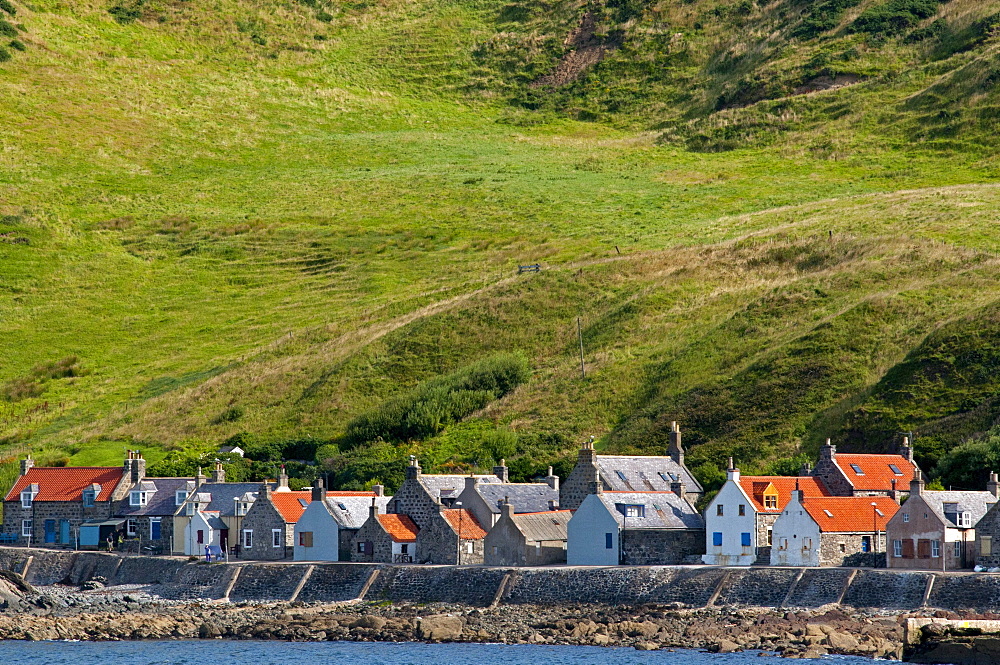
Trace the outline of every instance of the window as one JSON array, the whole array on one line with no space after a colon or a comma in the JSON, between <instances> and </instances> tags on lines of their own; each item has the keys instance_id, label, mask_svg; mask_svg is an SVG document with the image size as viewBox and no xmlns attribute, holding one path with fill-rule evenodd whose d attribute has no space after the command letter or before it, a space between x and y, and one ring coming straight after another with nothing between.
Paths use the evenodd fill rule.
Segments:
<instances>
[{"instance_id":1,"label":"window","mask_svg":"<svg viewBox=\"0 0 1000 665\"><path fill-rule=\"evenodd\" d=\"M962 541L955 541L953 544L953 556L956 558L961 558L962 554Z\"/></svg>"},{"instance_id":2,"label":"window","mask_svg":"<svg viewBox=\"0 0 1000 665\"><path fill-rule=\"evenodd\" d=\"M32 537L33 524L33 520L28 519L26 520L22 520L22 536L28 538Z\"/></svg>"},{"instance_id":3,"label":"window","mask_svg":"<svg viewBox=\"0 0 1000 665\"><path fill-rule=\"evenodd\" d=\"M846 553L846 543L842 542L840 543L839 544L839 551L842 553Z\"/></svg>"},{"instance_id":4,"label":"window","mask_svg":"<svg viewBox=\"0 0 1000 665\"><path fill-rule=\"evenodd\" d=\"M148 492L142 491L130 491L130 506L143 506L147 505L148 499Z\"/></svg>"},{"instance_id":5,"label":"window","mask_svg":"<svg viewBox=\"0 0 1000 665\"><path fill-rule=\"evenodd\" d=\"M126 532L128 536L135 536L137 533L137 522L135 518L128 518L126 525Z\"/></svg>"},{"instance_id":6,"label":"window","mask_svg":"<svg viewBox=\"0 0 1000 665\"><path fill-rule=\"evenodd\" d=\"M722 532L713 532L713 546L721 547L723 543L723 536Z\"/></svg>"},{"instance_id":7,"label":"window","mask_svg":"<svg viewBox=\"0 0 1000 665\"><path fill-rule=\"evenodd\" d=\"M775 494L768 494L764 496L764 505L766 509L771 510L776 510L778 506L778 496Z\"/></svg>"},{"instance_id":8,"label":"window","mask_svg":"<svg viewBox=\"0 0 1000 665\"><path fill-rule=\"evenodd\" d=\"M861 549L862 553L867 553L871 552L871 536L862 536Z\"/></svg>"},{"instance_id":9,"label":"window","mask_svg":"<svg viewBox=\"0 0 1000 665\"><path fill-rule=\"evenodd\" d=\"M252 548L253 540L253 529L244 529L243 532L243 547L248 549Z\"/></svg>"},{"instance_id":10,"label":"window","mask_svg":"<svg viewBox=\"0 0 1000 665\"><path fill-rule=\"evenodd\" d=\"M613 533L605 533L605 545L606 549L613 549Z\"/></svg>"},{"instance_id":11,"label":"window","mask_svg":"<svg viewBox=\"0 0 1000 665\"><path fill-rule=\"evenodd\" d=\"M747 532L743 532L741 535L741 547L751 547L751 533Z\"/></svg>"},{"instance_id":12,"label":"window","mask_svg":"<svg viewBox=\"0 0 1000 665\"><path fill-rule=\"evenodd\" d=\"M931 558L939 558L941 554L941 544L939 540L931 540Z\"/></svg>"},{"instance_id":13,"label":"window","mask_svg":"<svg viewBox=\"0 0 1000 665\"><path fill-rule=\"evenodd\" d=\"M971 512L963 512L958 514L956 522L958 527L963 528L968 528L972 527L972 519Z\"/></svg>"},{"instance_id":14,"label":"window","mask_svg":"<svg viewBox=\"0 0 1000 665\"><path fill-rule=\"evenodd\" d=\"M313 547L313 532L303 532L305 531L299 533L299 546L304 547Z\"/></svg>"},{"instance_id":15,"label":"window","mask_svg":"<svg viewBox=\"0 0 1000 665\"><path fill-rule=\"evenodd\" d=\"M890 468L894 475L901 476L903 475L901 471L896 464L889 464L889 468Z\"/></svg>"},{"instance_id":16,"label":"window","mask_svg":"<svg viewBox=\"0 0 1000 665\"><path fill-rule=\"evenodd\" d=\"M850 465L852 469L855 473L857 475L865 475L864 472L859 465L855 464L850 464Z\"/></svg>"},{"instance_id":17,"label":"window","mask_svg":"<svg viewBox=\"0 0 1000 665\"><path fill-rule=\"evenodd\" d=\"M803 541L802 546L802 550L804 551L808 551L812 549L812 539L810 538L804 538Z\"/></svg>"},{"instance_id":18,"label":"window","mask_svg":"<svg viewBox=\"0 0 1000 665\"><path fill-rule=\"evenodd\" d=\"M188 502L186 508L186 514L189 516L193 516L198 508L198 504L195 502Z\"/></svg>"},{"instance_id":19,"label":"window","mask_svg":"<svg viewBox=\"0 0 1000 665\"><path fill-rule=\"evenodd\" d=\"M474 552L474 543L470 541L466 543L466 552L470 554Z\"/></svg>"},{"instance_id":20,"label":"window","mask_svg":"<svg viewBox=\"0 0 1000 665\"><path fill-rule=\"evenodd\" d=\"M204 544L204 530L200 529L198 529L196 535L196 542L199 544Z\"/></svg>"},{"instance_id":21,"label":"window","mask_svg":"<svg viewBox=\"0 0 1000 665\"><path fill-rule=\"evenodd\" d=\"M35 494L29 489L22 491L21 496L21 503L23 508L31 508Z\"/></svg>"},{"instance_id":22,"label":"window","mask_svg":"<svg viewBox=\"0 0 1000 665\"><path fill-rule=\"evenodd\" d=\"M405 543L400 545L400 553L403 554L408 554L408 549L409 545ZM494 548L494 554L496 554L498 549L495 545Z\"/></svg>"},{"instance_id":23,"label":"window","mask_svg":"<svg viewBox=\"0 0 1000 665\"><path fill-rule=\"evenodd\" d=\"M626 505L624 513L626 517L644 517L645 509L645 505Z\"/></svg>"},{"instance_id":24,"label":"window","mask_svg":"<svg viewBox=\"0 0 1000 665\"><path fill-rule=\"evenodd\" d=\"M909 521L909 514L905 512L904 511L902 518L902 520L904 523L908 523Z\"/></svg>"},{"instance_id":25,"label":"window","mask_svg":"<svg viewBox=\"0 0 1000 665\"><path fill-rule=\"evenodd\" d=\"M992 555L992 536L982 536L980 543L980 555Z\"/></svg>"},{"instance_id":26,"label":"window","mask_svg":"<svg viewBox=\"0 0 1000 665\"><path fill-rule=\"evenodd\" d=\"M767 546L772 546L773 544L773 528L768 526L767 531Z\"/></svg>"},{"instance_id":27,"label":"window","mask_svg":"<svg viewBox=\"0 0 1000 665\"><path fill-rule=\"evenodd\" d=\"M902 556L902 540L893 540L893 556L898 558Z\"/></svg>"},{"instance_id":28,"label":"window","mask_svg":"<svg viewBox=\"0 0 1000 665\"><path fill-rule=\"evenodd\" d=\"M829 510L825 509L823 511L825 515L829 518L833 518L833 515Z\"/></svg>"},{"instance_id":29,"label":"window","mask_svg":"<svg viewBox=\"0 0 1000 665\"><path fill-rule=\"evenodd\" d=\"M305 499L301 498L297 500L302 508L306 508L309 504L309 502Z\"/></svg>"},{"instance_id":30,"label":"window","mask_svg":"<svg viewBox=\"0 0 1000 665\"><path fill-rule=\"evenodd\" d=\"M343 503L339 503L337 504L340 509L344 511L348 511L348 510L347 506Z\"/></svg>"},{"instance_id":31,"label":"window","mask_svg":"<svg viewBox=\"0 0 1000 665\"><path fill-rule=\"evenodd\" d=\"M150 518L150 538L153 540L160 540L162 531L161 528L161 518Z\"/></svg>"},{"instance_id":32,"label":"window","mask_svg":"<svg viewBox=\"0 0 1000 665\"><path fill-rule=\"evenodd\" d=\"M620 470L616 470L615 472L618 477L624 482L627 484L628 480L624 473Z\"/></svg>"},{"instance_id":33,"label":"window","mask_svg":"<svg viewBox=\"0 0 1000 665\"><path fill-rule=\"evenodd\" d=\"M738 515L741 516L745 516L746 512L746 508L745 504L739 504L738 509Z\"/></svg>"},{"instance_id":34,"label":"window","mask_svg":"<svg viewBox=\"0 0 1000 665\"><path fill-rule=\"evenodd\" d=\"M782 538L780 542L779 549L782 550L787 550L788 548L788 539L786 538Z\"/></svg>"},{"instance_id":35,"label":"window","mask_svg":"<svg viewBox=\"0 0 1000 665\"><path fill-rule=\"evenodd\" d=\"M175 505L178 506L183 505L187 497L187 492L183 490L179 490L175 492Z\"/></svg>"},{"instance_id":36,"label":"window","mask_svg":"<svg viewBox=\"0 0 1000 665\"><path fill-rule=\"evenodd\" d=\"M717 507L717 516L724 516L724 505L722 504L718 504Z\"/></svg>"},{"instance_id":37,"label":"window","mask_svg":"<svg viewBox=\"0 0 1000 665\"><path fill-rule=\"evenodd\" d=\"M96 492L92 489L88 489L83 492L83 507L94 507L96 503Z\"/></svg>"},{"instance_id":38,"label":"window","mask_svg":"<svg viewBox=\"0 0 1000 665\"><path fill-rule=\"evenodd\" d=\"M272 547L280 547L282 544L282 534L281 529L272 529Z\"/></svg>"},{"instance_id":39,"label":"window","mask_svg":"<svg viewBox=\"0 0 1000 665\"><path fill-rule=\"evenodd\" d=\"M367 548L366 547L366 542L362 541L357 543L357 552L362 554L366 553Z\"/></svg>"}]
</instances>

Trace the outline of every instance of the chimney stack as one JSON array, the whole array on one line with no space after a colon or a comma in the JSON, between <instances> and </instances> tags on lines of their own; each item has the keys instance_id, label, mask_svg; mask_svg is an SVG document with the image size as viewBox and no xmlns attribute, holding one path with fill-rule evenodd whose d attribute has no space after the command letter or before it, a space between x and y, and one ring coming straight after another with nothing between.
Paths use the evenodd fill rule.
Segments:
<instances>
[{"instance_id":1,"label":"chimney stack","mask_svg":"<svg viewBox=\"0 0 1000 665\"><path fill-rule=\"evenodd\" d=\"M318 478L312 490L312 501L317 502L321 502L325 500L327 492L322 478Z\"/></svg>"},{"instance_id":2,"label":"chimney stack","mask_svg":"<svg viewBox=\"0 0 1000 665\"><path fill-rule=\"evenodd\" d=\"M514 513L514 507L512 506L507 498L506 498L500 503L501 519L504 519L511 520Z\"/></svg>"},{"instance_id":3,"label":"chimney stack","mask_svg":"<svg viewBox=\"0 0 1000 665\"><path fill-rule=\"evenodd\" d=\"M379 507L377 503L377 499L373 496L371 505L369 509L369 519L377 519L377 515L379 515Z\"/></svg>"},{"instance_id":4,"label":"chimney stack","mask_svg":"<svg viewBox=\"0 0 1000 665\"><path fill-rule=\"evenodd\" d=\"M987 484L987 490L995 497L1000 498L1000 481L998 481L998 476L996 472L990 472L989 480Z\"/></svg>"},{"instance_id":5,"label":"chimney stack","mask_svg":"<svg viewBox=\"0 0 1000 665\"><path fill-rule=\"evenodd\" d=\"M123 469L125 474L129 479L130 483L134 485L139 483L145 476L145 471L146 463L141 454L138 450L128 450L126 458L124 462Z\"/></svg>"},{"instance_id":6,"label":"chimney stack","mask_svg":"<svg viewBox=\"0 0 1000 665\"><path fill-rule=\"evenodd\" d=\"M422 474L422 470L420 466L416 457L411 455L410 458L410 464L407 468L406 473L406 479L417 479Z\"/></svg>"},{"instance_id":7,"label":"chimney stack","mask_svg":"<svg viewBox=\"0 0 1000 665\"><path fill-rule=\"evenodd\" d=\"M225 482L226 473L221 461L216 460L213 472L212 478L212 482L217 483L221 483Z\"/></svg>"},{"instance_id":8,"label":"chimney stack","mask_svg":"<svg viewBox=\"0 0 1000 665\"><path fill-rule=\"evenodd\" d=\"M913 462L913 450L908 436L904 436L901 447L900 454L904 457L909 461Z\"/></svg>"},{"instance_id":9,"label":"chimney stack","mask_svg":"<svg viewBox=\"0 0 1000 665\"><path fill-rule=\"evenodd\" d=\"M799 476L812 476L812 469L811 465L808 461L801 464Z\"/></svg>"},{"instance_id":10,"label":"chimney stack","mask_svg":"<svg viewBox=\"0 0 1000 665\"><path fill-rule=\"evenodd\" d=\"M267 499L271 499L273 492L272 486L268 481L262 484L260 493L263 497Z\"/></svg>"},{"instance_id":11,"label":"chimney stack","mask_svg":"<svg viewBox=\"0 0 1000 665\"><path fill-rule=\"evenodd\" d=\"M922 474L919 470L916 470L913 478L910 483L910 496L919 495L923 492L925 483Z\"/></svg>"},{"instance_id":12,"label":"chimney stack","mask_svg":"<svg viewBox=\"0 0 1000 665\"><path fill-rule=\"evenodd\" d=\"M668 455L678 464L684 466L684 460L685 452L682 444L681 433L676 421L672 421L670 431L668 434Z\"/></svg>"},{"instance_id":13,"label":"chimney stack","mask_svg":"<svg viewBox=\"0 0 1000 665\"><path fill-rule=\"evenodd\" d=\"M554 511L558 510L558 504L557 500L551 499L549 500L548 501L548 508L550 511Z\"/></svg>"},{"instance_id":14,"label":"chimney stack","mask_svg":"<svg viewBox=\"0 0 1000 665\"><path fill-rule=\"evenodd\" d=\"M381 497L379 496L384 496L384 486L380 484L374 484L371 488L375 495Z\"/></svg>"},{"instance_id":15,"label":"chimney stack","mask_svg":"<svg viewBox=\"0 0 1000 665\"><path fill-rule=\"evenodd\" d=\"M35 463L29 452L26 458L20 461L20 475L23 476L27 474L30 469L34 467Z\"/></svg>"},{"instance_id":16,"label":"chimney stack","mask_svg":"<svg viewBox=\"0 0 1000 665\"><path fill-rule=\"evenodd\" d=\"M501 482L505 483L509 483L509 475L508 468L506 464L505 459L501 459L499 465L493 467L493 474L500 478Z\"/></svg>"},{"instance_id":17,"label":"chimney stack","mask_svg":"<svg viewBox=\"0 0 1000 665\"><path fill-rule=\"evenodd\" d=\"M735 467L733 458L729 457L728 461L727 476L727 480L731 480L735 482L738 482L740 478L740 473L739 469Z\"/></svg>"},{"instance_id":18,"label":"chimney stack","mask_svg":"<svg viewBox=\"0 0 1000 665\"><path fill-rule=\"evenodd\" d=\"M898 502L897 484L897 480L893 477L891 480L891 489L889 493L889 497Z\"/></svg>"},{"instance_id":19,"label":"chimney stack","mask_svg":"<svg viewBox=\"0 0 1000 665\"><path fill-rule=\"evenodd\" d=\"M670 491L675 494L682 499L686 499L686 495L685 484L679 479L670 484Z\"/></svg>"},{"instance_id":20,"label":"chimney stack","mask_svg":"<svg viewBox=\"0 0 1000 665\"><path fill-rule=\"evenodd\" d=\"M278 477L278 488L274 491L289 491L289 478L286 472L284 465L280 465L280 471Z\"/></svg>"},{"instance_id":21,"label":"chimney stack","mask_svg":"<svg viewBox=\"0 0 1000 665\"><path fill-rule=\"evenodd\" d=\"M831 443L831 439L827 437L825 445L821 446L820 453L820 458L831 462L836 454L836 447Z\"/></svg>"},{"instance_id":22,"label":"chimney stack","mask_svg":"<svg viewBox=\"0 0 1000 665\"><path fill-rule=\"evenodd\" d=\"M553 467L549 465L548 470L548 474L545 478L545 482L555 491L559 491L560 478L553 473Z\"/></svg>"},{"instance_id":23,"label":"chimney stack","mask_svg":"<svg viewBox=\"0 0 1000 665\"><path fill-rule=\"evenodd\" d=\"M195 478L195 482L196 488L200 488L207 481L207 477L203 473L202 469L199 465L197 472L197 474Z\"/></svg>"},{"instance_id":24,"label":"chimney stack","mask_svg":"<svg viewBox=\"0 0 1000 665\"><path fill-rule=\"evenodd\" d=\"M478 480L475 476L470 474L471 475L465 478L465 487L464 485L465 490L469 490L474 491Z\"/></svg>"}]
</instances>

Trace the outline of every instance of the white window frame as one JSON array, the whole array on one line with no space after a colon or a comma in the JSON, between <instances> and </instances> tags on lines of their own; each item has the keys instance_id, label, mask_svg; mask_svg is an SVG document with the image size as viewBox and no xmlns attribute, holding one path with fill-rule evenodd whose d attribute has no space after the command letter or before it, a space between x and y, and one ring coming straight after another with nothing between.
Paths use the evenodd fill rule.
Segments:
<instances>
[{"instance_id":1,"label":"white window frame","mask_svg":"<svg viewBox=\"0 0 1000 665\"><path fill-rule=\"evenodd\" d=\"M149 538L153 540L153 524L156 523L160 524L160 538L162 539L163 535L162 526L162 517L151 517L148 519L149 525Z\"/></svg>"},{"instance_id":2,"label":"white window frame","mask_svg":"<svg viewBox=\"0 0 1000 665\"><path fill-rule=\"evenodd\" d=\"M941 544L940 540L931 540L931 558L940 558L941 554Z\"/></svg>"},{"instance_id":3,"label":"white window frame","mask_svg":"<svg viewBox=\"0 0 1000 665\"><path fill-rule=\"evenodd\" d=\"M909 523L909 514L908 512L904 512L902 517L902 521L905 523Z\"/></svg>"},{"instance_id":4,"label":"white window frame","mask_svg":"<svg viewBox=\"0 0 1000 665\"><path fill-rule=\"evenodd\" d=\"M893 542L893 555L896 559L902 557L902 540L896 539Z\"/></svg>"},{"instance_id":5,"label":"white window frame","mask_svg":"<svg viewBox=\"0 0 1000 665\"><path fill-rule=\"evenodd\" d=\"M129 536L133 536L137 535L138 529L138 524L136 518L128 518L126 522L126 534Z\"/></svg>"},{"instance_id":6,"label":"white window frame","mask_svg":"<svg viewBox=\"0 0 1000 665\"><path fill-rule=\"evenodd\" d=\"M185 490L179 490L175 492L175 505L180 506L184 504L187 498L188 494Z\"/></svg>"},{"instance_id":7,"label":"white window frame","mask_svg":"<svg viewBox=\"0 0 1000 665\"><path fill-rule=\"evenodd\" d=\"M242 542L242 546L247 549L251 549L253 545L253 529L244 529L242 533L243 537Z\"/></svg>"},{"instance_id":8,"label":"white window frame","mask_svg":"<svg viewBox=\"0 0 1000 665\"><path fill-rule=\"evenodd\" d=\"M198 506L198 502L188 502L186 509L186 516L193 516L197 512Z\"/></svg>"},{"instance_id":9,"label":"white window frame","mask_svg":"<svg viewBox=\"0 0 1000 665\"><path fill-rule=\"evenodd\" d=\"M30 508L32 507L35 495L30 489L21 491L21 504L22 508Z\"/></svg>"},{"instance_id":10,"label":"white window frame","mask_svg":"<svg viewBox=\"0 0 1000 665\"><path fill-rule=\"evenodd\" d=\"M29 538L32 536L33 530L33 519L22 519L22 537Z\"/></svg>"},{"instance_id":11,"label":"white window frame","mask_svg":"<svg viewBox=\"0 0 1000 665\"><path fill-rule=\"evenodd\" d=\"M272 547L277 548L283 546L282 539L282 529L271 529L272 537Z\"/></svg>"},{"instance_id":12,"label":"white window frame","mask_svg":"<svg viewBox=\"0 0 1000 665\"><path fill-rule=\"evenodd\" d=\"M96 504L97 496L97 492L92 489L85 489L82 494L82 503L84 507L94 507Z\"/></svg>"},{"instance_id":13,"label":"white window frame","mask_svg":"<svg viewBox=\"0 0 1000 665\"><path fill-rule=\"evenodd\" d=\"M962 541L956 540L953 544L953 558L961 558Z\"/></svg>"},{"instance_id":14,"label":"white window frame","mask_svg":"<svg viewBox=\"0 0 1000 665\"><path fill-rule=\"evenodd\" d=\"M137 490L132 490L130 493L130 506L145 506L148 502L148 492Z\"/></svg>"}]
</instances>

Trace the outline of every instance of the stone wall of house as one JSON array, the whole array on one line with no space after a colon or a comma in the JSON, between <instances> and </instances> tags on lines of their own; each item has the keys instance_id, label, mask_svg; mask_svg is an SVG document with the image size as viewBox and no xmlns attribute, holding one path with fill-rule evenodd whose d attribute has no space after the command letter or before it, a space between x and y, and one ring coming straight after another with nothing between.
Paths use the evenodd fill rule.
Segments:
<instances>
[{"instance_id":1,"label":"stone wall of house","mask_svg":"<svg viewBox=\"0 0 1000 665\"><path fill-rule=\"evenodd\" d=\"M622 541L622 562L626 565L673 565L680 564L693 555L701 555L705 553L706 536L704 529L625 529Z\"/></svg>"},{"instance_id":2,"label":"stone wall of house","mask_svg":"<svg viewBox=\"0 0 1000 665\"><path fill-rule=\"evenodd\" d=\"M272 560L292 559L292 536L293 528L289 528L283 517L271 501L262 492L252 506L243 519L240 527L242 531L253 530L252 547L248 548L241 548L240 557L246 560ZM273 546L272 533L273 528L280 530L279 543L278 547Z\"/></svg>"},{"instance_id":3,"label":"stone wall of house","mask_svg":"<svg viewBox=\"0 0 1000 665\"><path fill-rule=\"evenodd\" d=\"M879 532L874 552L862 552L862 538L872 538L872 533L822 533L820 539L820 566L831 566L870 567L875 561L879 567L885 567L886 555L886 543L885 532Z\"/></svg>"},{"instance_id":4,"label":"stone wall of house","mask_svg":"<svg viewBox=\"0 0 1000 665\"><path fill-rule=\"evenodd\" d=\"M1000 566L1000 501L991 506L975 526L977 542L977 553L976 564L989 568ZM992 538L991 554L987 555L979 554L979 550L982 546L981 538L985 536Z\"/></svg>"},{"instance_id":5,"label":"stone wall of house","mask_svg":"<svg viewBox=\"0 0 1000 665\"><path fill-rule=\"evenodd\" d=\"M589 449L584 449L579 452L577 464L564 481L560 483L559 493L560 509L576 510L588 495L596 493L599 481L595 481L597 472L596 461L596 451Z\"/></svg>"},{"instance_id":6,"label":"stone wall of house","mask_svg":"<svg viewBox=\"0 0 1000 665\"><path fill-rule=\"evenodd\" d=\"M387 512L408 515L420 529L424 529L439 512L439 505L419 481L418 477L410 471L408 476L404 481L399 490L393 495L393 499L388 503Z\"/></svg>"},{"instance_id":7,"label":"stone wall of house","mask_svg":"<svg viewBox=\"0 0 1000 665\"><path fill-rule=\"evenodd\" d=\"M462 565L482 564L484 560L484 540L462 540L460 546L458 536L438 510L420 529L417 536L415 562L450 565L458 563ZM461 545L461 557L459 562L459 549Z\"/></svg>"},{"instance_id":8,"label":"stone wall of house","mask_svg":"<svg viewBox=\"0 0 1000 665\"><path fill-rule=\"evenodd\" d=\"M352 537L350 546L350 561L368 563L374 562L379 563L392 563L392 539L378 521L370 517ZM372 542L372 552L360 553L357 546L362 542Z\"/></svg>"},{"instance_id":9,"label":"stone wall of house","mask_svg":"<svg viewBox=\"0 0 1000 665\"><path fill-rule=\"evenodd\" d=\"M26 519L32 520L32 530L31 545L44 543L44 526L46 520L54 520L57 542L60 535L60 521L65 520L70 522L70 538L72 543L75 539L76 531L84 520L95 519L105 519L111 516L112 502L97 502L91 507L84 507L82 502L54 502L34 501L31 508L23 508L19 499L14 501L5 501L3 508L3 532L16 534L19 543L26 544L27 539L22 536L22 521Z\"/></svg>"},{"instance_id":10,"label":"stone wall of house","mask_svg":"<svg viewBox=\"0 0 1000 665\"><path fill-rule=\"evenodd\" d=\"M174 599L222 599L231 586L229 598L235 601L289 600L305 578L298 598L305 601L343 601L357 598L371 579L365 598L370 601L463 603L486 607L499 597L501 604L565 604L584 603L632 605L676 603L688 607L748 605L766 607L813 608L839 601L856 608L919 609L929 589L929 609L970 609L982 612L1000 612L1000 575L883 570L677 567L669 566L571 568L566 567L528 568L375 565L369 564L211 564L164 557L123 557L111 554L0 547L0 568L21 572L29 560L26 577L31 584L42 585L66 581L77 584L97 576L104 577L111 584L148 584L150 592Z\"/></svg>"}]
</instances>

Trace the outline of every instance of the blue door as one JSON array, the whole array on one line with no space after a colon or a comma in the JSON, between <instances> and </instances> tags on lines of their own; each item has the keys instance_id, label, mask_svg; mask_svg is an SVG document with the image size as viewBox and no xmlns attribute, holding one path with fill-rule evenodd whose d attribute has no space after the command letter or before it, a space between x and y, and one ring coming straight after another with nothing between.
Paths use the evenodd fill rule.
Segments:
<instances>
[{"instance_id":1,"label":"blue door","mask_svg":"<svg viewBox=\"0 0 1000 665\"><path fill-rule=\"evenodd\" d=\"M159 540L161 537L161 520L157 519L154 519L150 521L151 540Z\"/></svg>"},{"instance_id":2,"label":"blue door","mask_svg":"<svg viewBox=\"0 0 1000 665\"><path fill-rule=\"evenodd\" d=\"M60 520L60 543L66 545L70 544L70 524L68 520Z\"/></svg>"},{"instance_id":3,"label":"blue door","mask_svg":"<svg viewBox=\"0 0 1000 665\"><path fill-rule=\"evenodd\" d=\"M54 544L56 541L56 521L53 519L49 519L44 521L44 542L47 544Z\"/></svg>"}]
</instances>

